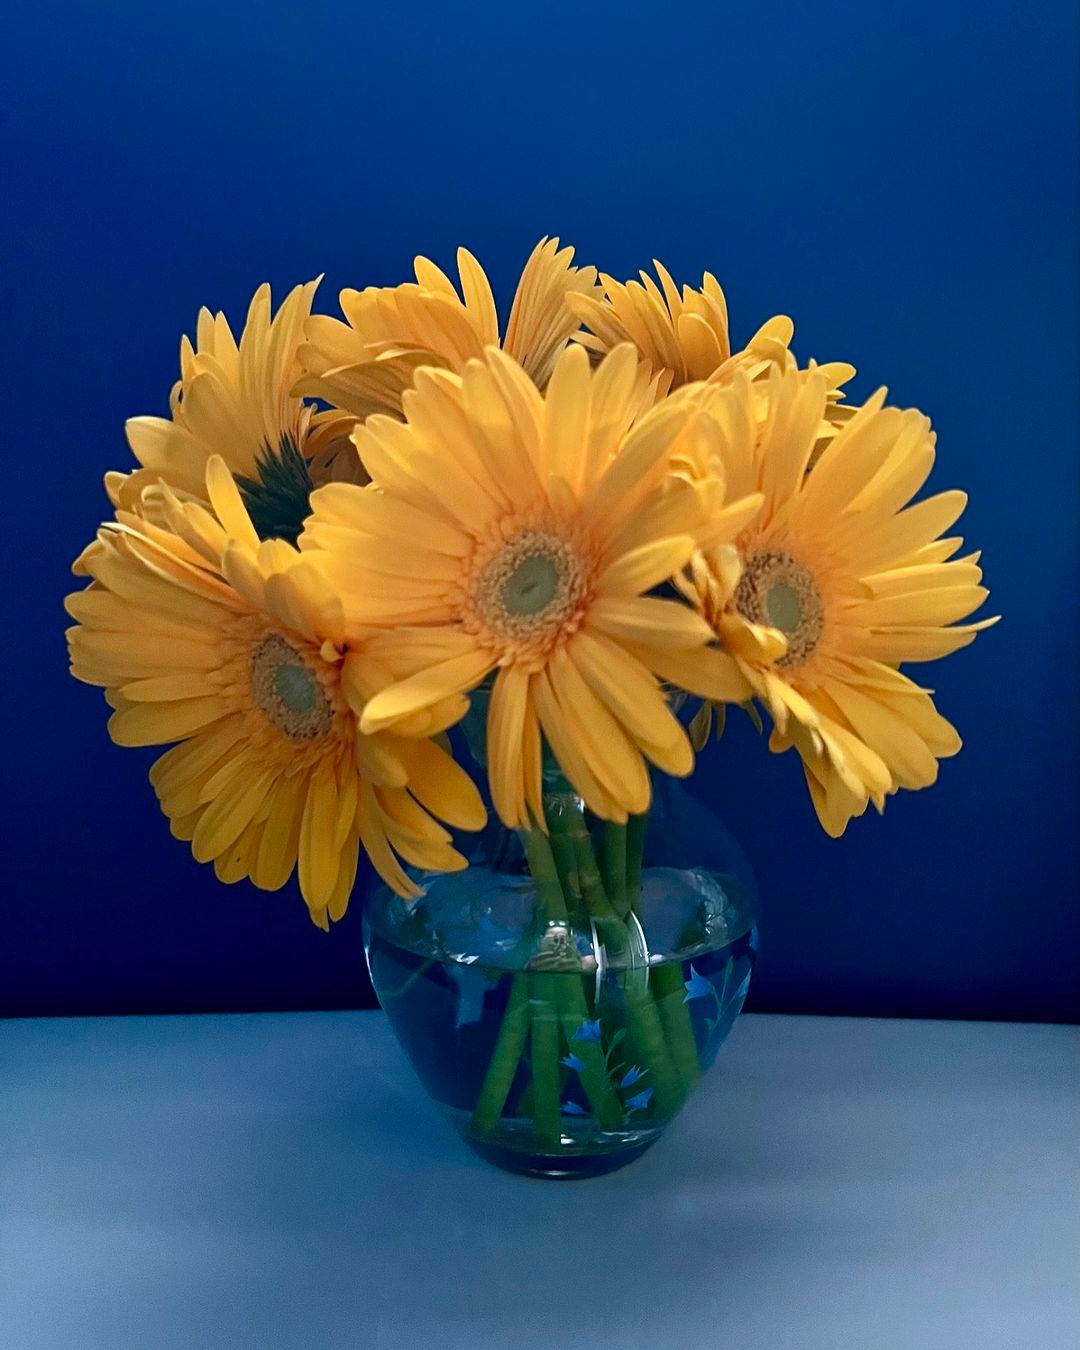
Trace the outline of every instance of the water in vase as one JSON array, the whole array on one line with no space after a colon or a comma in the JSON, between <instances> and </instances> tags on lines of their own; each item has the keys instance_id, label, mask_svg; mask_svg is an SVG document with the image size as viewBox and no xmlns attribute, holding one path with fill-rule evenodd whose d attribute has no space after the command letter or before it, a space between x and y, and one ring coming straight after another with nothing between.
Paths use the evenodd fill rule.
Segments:
<instances>
[{"instance_id":1,"label":"water in vase","mask_svg":"<svg viewBox=\"0 0 1080 1350\"><path fill-rule=\"evenodd\" d=\"M704 871L645 867L638 909L626 926L633 941L613 949L601 927L537 921L535 890L529 878L474 864L467 873L426 877L424 898L411 907L385 893L368 911L367 950L372 981L393 1027L429 1093L472 1147L504 1168L549 1176L588 1176L623 1166L653 1143L680 1107L730 1031L746 997L756 950L756 934L737 881Z\"/></svg>"}]
</instances>

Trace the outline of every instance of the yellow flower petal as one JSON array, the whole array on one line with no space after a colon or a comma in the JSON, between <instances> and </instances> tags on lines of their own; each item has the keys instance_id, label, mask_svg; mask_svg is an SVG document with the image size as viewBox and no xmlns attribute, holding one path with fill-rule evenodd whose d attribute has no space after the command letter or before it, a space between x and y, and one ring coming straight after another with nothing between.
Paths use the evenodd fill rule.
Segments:
<instances>
[{"instance_id":1,"label":"yellow flower petal","mask_svg":"<svg viewBox=\"0 0 1080 1350\"><path fill-rule=\"evenodd\" d=\"M526 797L520 752L529 694L529 676L520 666L510 666L498 672L492 689L487 722L487 760L488 778L493 803L498 814L509 827L527 828Z\"/></svg>"},{"instance_id":2,"label":"yellow flower petal","mask_svg":"<svg viewBox=\"0 0 1080 1350\"><path fill-rule=\"evenodd\" d=\"M361 728L367 735L389 726L411 713L417 712L453 695L474 688L492 668L493 660L488 652L478 649L442 662L407 678L376 695L367 705L361 720Z\"/></svg>"},{"instance_id":3,"label":"yellow flower petal","mask_svg":"<svg viewBox=\"0 0 1080 1350\"><path fill-rule=\"evenodd\" d=\"M307 904L313 909L326 907L334 890L340 864L339 850L335 846L335 831L337 815L337 787L332 770L324 768L310 779L300 827L298 858L298 872L301 891Z\"/></svg>"},{"instance_id":4,"label":"yellow flower petal","mask_svg":"<svg viewBox=\"0 0 1080 1350\"><path fill-rule=\"evenodd\" d=\"M695 547L695 539L689 535L677 535L670 537L653 540L641 545L617 558L605 568L598 581L598 590L602 595L623 596L637 596L667 581L688 562Z\"/></svg>"}]
</instances>

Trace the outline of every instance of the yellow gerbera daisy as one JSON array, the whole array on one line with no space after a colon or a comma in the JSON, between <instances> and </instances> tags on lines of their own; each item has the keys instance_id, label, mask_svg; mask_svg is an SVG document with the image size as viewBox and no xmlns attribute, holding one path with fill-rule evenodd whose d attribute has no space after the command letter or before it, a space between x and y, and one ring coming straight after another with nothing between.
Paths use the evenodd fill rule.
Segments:
<instances>
[{"instance_id":1,"label":"yellow gerbera daisy","mask_svg":"<svg viewBox=\"0 0 1080 1350\"><path fill-rule=\"evenodd\" d=\"M223 313L199 312L195 347L185 335L180 350L181 377L170 395L171 417L135 417L125 424L129 444L142 469L130 474L108 474L105 484L114 505L160 520L160 499L154 487L163 482L183 497L203 498L207 460L220 455L237 480L260 537L297 539L313 486L333 480L366 481L348 437L355 419L334 410L320 412L291 391L301 372L297 354L318 281L296 287L272 316L270 286L260 286L254 297L238 344Z\"/></svg>"},{"instance_id":2,"label":"yellow gerbera daisy","mask_svg":"<svg viewBox=\"0 0 1080 1350\"><path fill-rule=\"evenodd\" d=\"M727 384L739 370L755 380L765 377L773 365L785 369L797 365L789 349L795 329L791 319L782 315L771 318L754 335L743 350L731 353L726 297L714 275L705 272L700 290L684 285L681 291L661 262L653 260L660 286L643 270L639 281L620 282L603 273L600 277L602 293L568 294L566 304L588 331L575 335L593 353L602 354L620 342L632 342L666 392L699 380ZM846 418L849 410L841 405L842 385L855 375L854 368L847 363L836 362L819 365L811 363L809 370L819 369L827 380L828 398L820 435L823 441L831 437Z\"/></svg>"},{"instance_id":3,"label":"yellow gerbera daisy","mask_svg":"<svg viewBox=\"0 0 1080 1350\"><path fill-rule=\"evenodd\" d=\"M313 514L299 544L321 563L345 607L346 630L389 620L405 625L371 640L371 653L389 666L411 672L372 698L362 716L361 729L375 733L454 695L471 690L495 672L487 728L489 778L496 809L510 827L541 822L541 732L572 784L596 814L618 822L647 808L651 796L646 758L673 775L692 768L692 748L660 689L660 679L724 699L741 684L731 659L705 650L712 630L680 602L646 595L687 563L696 542L733 539L758 506L754 498L716 510L710 481L699 488L668 476L668 459L699 418L689 403L654 408L634 422L653 397L632 347L620 346L592 372L585 349L574 345L560 355L543 396L518 363L492 347L460 375L431 368L420 373L404 400L405 423L375 415L353 434L376 490L332 485L313 494Z\"/></svg>"},{"instance_id":4,"label":"yellow gerbera daisy","mask_svg":"<svg viewBox=\"0 0 1080 1350\"><path fill-rule=\"evenodd\" d=\"M308 342L299 353L308 373L297 389L314 395L364 418L375 411L400 415L403 392L412 386L416 369L433 365L461 373L469 360L480 356L486 346L500 344L498 313L488 278L474 256L463 247L456 253L461 283L461 296L445 273L425 257L415 259L416 283L342 291L339 299L347 324L326 316L313 316L306 325ZM577 321L567 305L567 296L592 292L596 281L595 267L573 268L573 248L559 249L559 239L544 239L535 248L521 274L502 344L541 388L547 384L556 358L577 328Z\"/></svg>"},{"instance_id":5,"label":"yellow gerbera daisy","mask_svg":"<svg viewBox=\"0 0 1080 1350\"><path fill-rule=\"evenodd\" d=\"M931 696L896 669L901 663L931 660L963 647L995 619L959 624L985 600L977 554L954 558L963 540L938 538L961 514L967 497L954 490L908 505L927 479L935 457L935 437L921 412L884 407L884 389L854 414L808 472L826 397L826 378L773 369L766 383L768 413L762 426L755 403L762 395L740 374L729 389L707 391L703 402L715 420L729 493L761 492L763 509L731 545L699 552L677 584L738 664L746 689L766 706L775 724L770 745L776 752L795 746L802 758L814 806L826 832L837 837L871 800L880 810L888 793L934 783L940 758L957 753L961 743L955 729L936 712ZM688 458L681 469L693 476Z\"/></svg>"},{"instance_id":6,"label":"yellow gerbera daisy","mask_svg":"<svg viewBox=\"0 0 1080 1350\"><path fill-rule=\"evenodd\" d=\"M474 785L442 747L426 737L461 717L464 700L451 700L389 733L359 734L357 713L389 678L356 641L345 644L343 608L314 564L281 540L260 542L238 490L221 458L207 465L206 491L217 517L163 489L168 529L122 511L80 562L94 584L65 601L78 626L68 632L74 676L105 688L111 705L110 734L122 746L177 744L156 762L150 776L175 836L190 841L197 861L213 861L219 879L230 883L248 875L262 889L277 890L297 867L300 887L314 921L324 928L345 913L362 843L382 877L403 896L419 894L395 855L425 870L458 870L466 864L432 814L461 828L480 828L485 814Z\"/></svg>"}]
</instances>

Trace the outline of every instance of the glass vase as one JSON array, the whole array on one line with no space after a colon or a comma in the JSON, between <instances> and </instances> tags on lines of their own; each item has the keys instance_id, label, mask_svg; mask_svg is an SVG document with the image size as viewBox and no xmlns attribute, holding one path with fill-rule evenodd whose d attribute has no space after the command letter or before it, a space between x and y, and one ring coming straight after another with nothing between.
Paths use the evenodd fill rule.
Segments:
<instances>
[{"instance_id":1,"label":"glass vase","mask_svg":"<svg viewBox=\"0 0 1080 1350\"><path fill-rule=\"evenodd\" d=\"M365 913L365 945L372 982L392 1027L431 1097L464 1139L483 1158L512 1171L556 1179L591 1176L627 1165L657 1141L711 1065L745 1001L756 953L756 889L743 855L719 820L679 783L657 775L651 811L619 827L594 819L556 771L545 774L545 830L510 831L493 822L476 842L466 872L418 876L424 895L407 903L384 887L369 898Z\"/></svg>"}]
</instances>

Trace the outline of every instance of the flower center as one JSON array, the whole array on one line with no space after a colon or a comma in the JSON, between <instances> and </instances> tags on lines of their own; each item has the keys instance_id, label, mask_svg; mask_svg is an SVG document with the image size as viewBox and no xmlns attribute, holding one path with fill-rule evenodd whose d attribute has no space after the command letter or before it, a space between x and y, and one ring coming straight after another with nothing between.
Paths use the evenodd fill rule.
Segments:
<instances>
[{"instance_id":1,"label":"flower center","mask_svg":"<svg viewBox=\"0 0 1080 1350\"><path fill-rule=\"evenodd\" d=\"M502 603L507 612L522 617L541 613L552 601L560 589L560 573L552 557L546 554L524 556L502 586Z\"/></svg>"},{"instance_id":2,"label":"flower center","mask_svg":"<svg viewBox=\"0 0 1080 1350\"><path fill-rule=\"evenodd\" d=\"M748 621L777 629L784 634L788 642L787 651L777 663L781 668L801 663L815 650L823 634L824 606L821 595L810 572L793 555L777 550L765 550L747 558L735 595L735 607Z\"/></svg>"},{"instance_id":3,"label":"flower center","mask_svg":"<svg viewBox=\"0 0 1080 1350\"><path fill-rule=\"evenodd\" d=\"M313 485L308 464L291 437L285 435L276 450L267 445L257 457L255 477L237 475L236 482L259 539L281 538L295 544L310 510L309 500Z\"/></svg>"},{"instance_id":4,"label":"flower center","mask_svg":"<svg viewBox=\"0 0 1080 1350\"><path fill-rule=\"evenodd\" d=\"M573 618L586 592L586 574L581 560L571 545L559 536L530 528L518 534L500 548L481 570L471 596L473 608L489 630L504 640L522 641L553 636Z\"/></svg>"},{"instance_id":5,"label":"flower center","mask_svg":"<svg viewBox=\"0 0 1080 1350\"><path fill-rule=\"evenodd\" d=\"M309 741L326 734L333 723L333 708L317 675L302 655L277 633L264 638L254 649L251 658L251 685L255 703L275 727L293 741Z\"/></svg>"}]
</instances>

